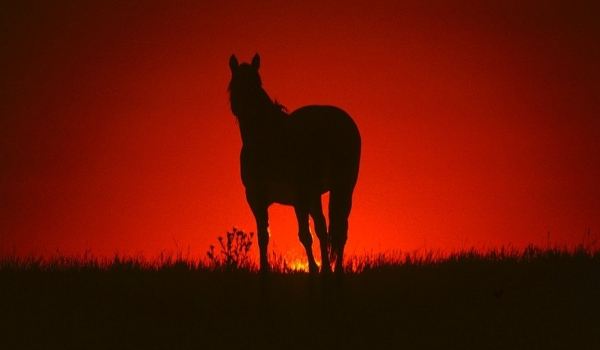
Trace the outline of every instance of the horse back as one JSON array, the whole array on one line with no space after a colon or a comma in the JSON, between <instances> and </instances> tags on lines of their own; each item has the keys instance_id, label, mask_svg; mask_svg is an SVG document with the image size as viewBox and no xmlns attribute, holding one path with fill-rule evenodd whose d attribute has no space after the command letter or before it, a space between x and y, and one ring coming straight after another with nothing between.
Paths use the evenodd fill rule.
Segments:
<instances>
[{"instance_id":1,"label":"horse back","mask_svg":"<svg viewBox=\"0 0 600 350\"><path fill-rule=\"evenodd\" d=\"M290 116L298 132L298 139L305 156L309 159L315 159L323 162L323 167L331 169L334 176L338 173L342 174L357 173L360 159L361 147L361 139L359 131L353 119L343 110L334 106L325 106L315 105L302 107L292 112ZM357 181L352 179L348 175L349 181Z\"/></svg>"},{"instance_id":2,"label":"horse back","mask_svg":"<svg viewBox=\"0 0 600 350\"><path fill-rule=\"evenodd\" d=\"M319 106L315 105L302 107L285 116L263 137L265 143L261 146L251 147L243 146L241 159L242 177L245 186L262 188L266 192L274 192L269 201L285 204L293 204L299 192L313 192L317 191L321 194L329 191L333 183L344 182L353 187L356 182L360 153L360 134L352 118L342 109L331 106Z\"/></svg>"}]
</instances>

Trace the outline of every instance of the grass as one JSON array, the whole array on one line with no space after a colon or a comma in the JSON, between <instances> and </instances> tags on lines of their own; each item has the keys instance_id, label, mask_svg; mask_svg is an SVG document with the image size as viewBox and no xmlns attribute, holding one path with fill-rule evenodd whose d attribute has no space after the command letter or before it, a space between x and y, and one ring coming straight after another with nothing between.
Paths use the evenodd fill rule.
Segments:
<instances>
[{"instance_id":1,"label":"grass","mask_svg":"<svg viewBox=\"0 0 600 350\"><path fill-rule=\"evenodd\" d=\"M258 267L248 253L249 249L243 254L233 254L230 247L221 252L225 258L220 258L212 245L205 259L192 259L189 254L164 252L150 261L144 255L121 255L117 253L111 258L94 256L89 249L82 255L56 255L46 258L39 256L21 257L17 255L0 255L0 273L68 272L72 273L99 272L107 273L115 271L133 271L149 273L164 271L178 270L194 273L202 272L206 273L237 272L258 273ZM523 266L532 264L543 265L594 265L600 263L600 250L578 246L573 248L564 247L541 248L531 244L522 249L501 247L482 251L473 248L449 253L426 251L373 253L347 257L344 270L346 274L358 274L420 268L428 269L452 266L515 265ZM307 272L303 262L286 258L273 252L270 257L272 272L278 274L289 274Z\"/></svg>"},{"instance_id":2,"label":"grass","mask_svg":"<svg viewBox=\"0 0 600 350\"><path fill-rule=\"evenodd\" d=\"M221 252L210 249L205 259L193 259L183 254L163 254L153 259L137 256L94 257L89 251L80 256L56 256L45 259L34 257L0 256L0 348L83 348L87 349L150 348L282 348L286 349L377 348L483 348L487 349L574 348L600 348L600 341L596 335L600 325L600 254L594 246L552 247L501 248L479 251L474 249L446 254L427 252L366 254L347 258L345 276L313 276L299 271L296 264L280 256L272 256L273 274L261 276L247 255L250 250L244 243L252 237L234 234L240 245L227 245L228 236L222 238ZM241 247L237 255L231 252Z\"/></svg>"}]
</instances>

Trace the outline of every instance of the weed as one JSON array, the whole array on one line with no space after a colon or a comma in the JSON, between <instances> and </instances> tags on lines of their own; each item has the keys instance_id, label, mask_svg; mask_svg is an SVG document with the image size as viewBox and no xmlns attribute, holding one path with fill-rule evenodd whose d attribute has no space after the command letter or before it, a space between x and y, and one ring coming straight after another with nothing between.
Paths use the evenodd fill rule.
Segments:
<instances>
[{"instance_id":1,"label":"weed","mask_svg":"<svg viewBox=\"0 0 600 350\"><path fill-rule=\"evenodd\" d=\"M216 270L238 270L243 269L250 270L254 270L254 265L249 255L249 252L252 246L253 232L247 234L241 230L239 230L234 227L231 232L227 232L225 239L220 235L218 238L221 250L219 254L215 252L215 246L212 244L207 252L207 256L209 260L209 265Z\"/></svg>"}]
</instances>

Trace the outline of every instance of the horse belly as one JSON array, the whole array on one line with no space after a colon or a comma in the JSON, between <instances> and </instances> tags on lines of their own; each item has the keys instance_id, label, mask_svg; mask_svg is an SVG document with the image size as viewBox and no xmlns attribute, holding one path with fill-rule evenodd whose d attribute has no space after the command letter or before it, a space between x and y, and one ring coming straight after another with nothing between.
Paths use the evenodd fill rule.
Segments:
<instances>
[{"instance_id":1,"label":"horse belly","mask_svg":"<svg viewBox=\"0 0 600 350\"><path fill-rule=\"evenodd\" d=\"M267 198L269 203L275 203L294 206L298 201L298 197L302 195L307 195L312 196L308 193L302 193L307 192L313 193L318 191L319 196L329 191L330 187L328 178L322 178L317 188L313 186L304 188L295 186L290 182L271 182L267 187Z\"/></svg>"},{"instance_id":2,"label":"horse belly","mask_svg":"<svg viewBox=\"0 0 600 350\"><path fill-rule=\"evenodd\" d=\"M285 205L294 205L297 201L297 196L296 189L291 184L283 182L273 182L268 185L267 192L267 196L269 203L277 203Z\"/></svg>"}]
</instances>

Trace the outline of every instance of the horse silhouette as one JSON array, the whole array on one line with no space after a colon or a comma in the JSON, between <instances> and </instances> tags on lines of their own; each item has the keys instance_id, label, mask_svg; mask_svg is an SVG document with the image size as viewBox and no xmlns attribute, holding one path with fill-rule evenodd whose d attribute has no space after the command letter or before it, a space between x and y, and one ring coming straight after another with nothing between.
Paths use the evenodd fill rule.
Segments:
<instances>
[{"instance_id":1,"label":"horse silhouette","mask_svg":"<svg viewBox=\"0 0 600 350\"><path fill-rule=\"evenodd\" d=\"M267 249L269 240L268 221L268 207L274 203L293 206L298 222L300 240L306 250L310 273L319 271L312 250L312 237L309 227L309 214L312 218L316 234L320 242L322 272L331 272L330 259L335 261L335 272L343 272L343 253L347 238L348 222L352 204L352 197L359 171L361 140L357 126L349 115L338 107L314 105L302 107L288 114L286 108L271 99L263 88L259 73L260 57L257 53L250 63L239 64L234 54L229 61L232 77L228 87L231 109L238 121L243 144L241 152L241 176L245 189L247 201L256 220L258 241L260 253L260 271L269 271ZM329 208L329 229L322 210L321 195L330 191Z\"/></svg>"}]
</instances>

